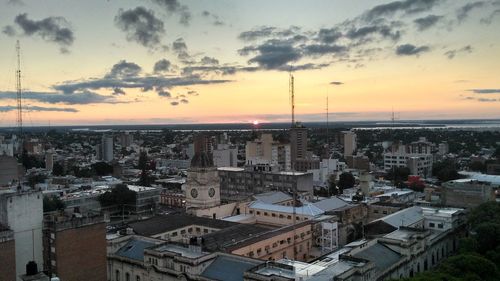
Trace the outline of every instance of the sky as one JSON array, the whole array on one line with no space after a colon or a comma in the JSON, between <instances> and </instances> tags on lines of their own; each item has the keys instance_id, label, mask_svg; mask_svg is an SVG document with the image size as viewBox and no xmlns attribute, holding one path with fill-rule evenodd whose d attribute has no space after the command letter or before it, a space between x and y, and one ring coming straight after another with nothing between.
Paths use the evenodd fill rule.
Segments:
<instances>
[{"instance_id":1,"label":"sky","mask_svg":"<svg viewBox=\"0 0 500 281\"><path fill-rule=\"evenodd\" d=\"M226 123L239 122L288 122L291 116L289 89L290 74L294 76L296 119L302 121L325 121L328 104L329 121L390 120L393 111L399 120L442 119L500 119L500 0L471 1L453 0L350 1L342 0L260 0L246 1L224 0L136 0L0 0L0 127L16 125L16 74L17 67L16 40L20 42L24 125L132 124Z\"/></svg>"}]
</instances>

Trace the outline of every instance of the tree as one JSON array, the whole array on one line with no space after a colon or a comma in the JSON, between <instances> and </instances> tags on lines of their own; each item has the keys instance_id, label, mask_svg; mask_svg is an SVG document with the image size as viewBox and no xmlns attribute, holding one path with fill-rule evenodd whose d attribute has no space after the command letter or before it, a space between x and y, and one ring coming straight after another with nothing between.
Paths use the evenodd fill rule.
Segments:
<instances>
[{"instance_id":1,"label":"tree","mask_svg":"<svg viewBox=\"0 0 500 281\"><path fill-rule=\"evenodd\" d=\"M50 212L60 210L64 210L66 206L65 205L65 204L59 197L55 196L44 196L43 199L43 212Z\"/></svg>"},{"instance_id":2,"label":"tree","mask_svg":"<svg viewBox=\"0 0 500 281\"><path fill-rule=\"evenodd\" d=\"M456 165L453 161L449 160L445 160L443 161L439 161L433 164L432 172L433 176L436 176L440 181L444 182L452 180L459 179L460 175L458 174Z\"/></svg>"},{"instance_id":3,"label":"tree","mask_svg":"<svg viewBox=\"0 0 500 281\"><path fill-rule=\"evenodd\" d=\"M474 161L469 165L469 169L472 171L482 172L486 172L486 164L483 163L479 161Z\"/></svg>"},{"instance_id":4,"label":"tree","mask_svg":"<svg viewBox=\"0 0 500 281\"><path fill-rule=\"evenodd\" d=\"M100 176L104 176L109 175L113 173L113 167L107 163L105 162L98 162L91 165L91 166L94 171L96 175Z\"/></svg>"},{"instance_id":5,"label":"tree","mask_svg":"<svg viewBox=\"0 0 500 281\"><path fill-rule=\"evenodd\" d=\"M64 174L64 167L60 164L57 162L53 164L52 174L55 176L63 176Z\"/></svg>"},{"instance_id":6,"label":"tree","mask_svg":"<svg viewBox=\"0 0 500 281\"><path fill-rule=\"evenodd\" d=\"M131 205L135 204L137 195L136 192L129 189L126 184L119 184L112 188L111 190L99 195L98 200L102 207L117 206Z\"/></svg>"},{"instance_id":7,"label":"tree","mask_svg":"<svg viewBox=\"0 0 500 281\"><path fill-rule=\"evenodd\" d=\"M408 177L410 174L411 173L409 168L405 167L396 167L392 169L387 173L387 179L390 180L397 182L403 182L408 180Z\"/></svg>"},{"instance_id":8,"label":"tree","mask_svg":"<svg viewBox=\"0 0 500 281\"><path fill-rule=\"evenodd\" d=\"M351 172L343 172L339 177L337 184L339 192L339 194L342 194L344 189L346 189L354 187L355 181L355 179Z\"/></svg>"}]
</instances>

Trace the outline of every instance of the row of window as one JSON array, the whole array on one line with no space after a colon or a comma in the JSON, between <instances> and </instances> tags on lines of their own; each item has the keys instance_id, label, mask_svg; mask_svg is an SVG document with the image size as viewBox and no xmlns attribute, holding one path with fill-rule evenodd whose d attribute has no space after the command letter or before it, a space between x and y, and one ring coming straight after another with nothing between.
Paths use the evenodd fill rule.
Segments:
<instances>
[{"instance_id":1,"label":"row of window","mask_svg":"<svg viewBox=\"0 0 500 281\"><path fill-rule=\"evenodd\" d=\"M281 214L271 213L258 211L255 211L255 213L257 216L261 216L261 213L264 217L265 216L278 217L280 219L284 219L285 217L285 215ZM291 220L292 220L292 216L287 214L286 219ZM301 218L297 216L296 219L296 221L300 221L301 220ZM302 219L303 220L305 221L309 219L310 218L304 217ZM254 214L254 211L252 210L249 211L250 214Z\"/></svg>"}]
</instances>

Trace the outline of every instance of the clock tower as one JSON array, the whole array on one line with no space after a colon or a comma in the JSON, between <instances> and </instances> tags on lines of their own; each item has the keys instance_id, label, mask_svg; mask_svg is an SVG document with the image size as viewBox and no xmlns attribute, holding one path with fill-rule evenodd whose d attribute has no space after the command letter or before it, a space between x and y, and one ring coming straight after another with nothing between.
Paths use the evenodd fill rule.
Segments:
<instances>
[{"instance_id":1,"label":"clock tower","mask_svg":"<svg viewBox=\"0 0 500 281\"><path fill-rule=\"evenodd\" d=\"M191 161L191 165L188 171L188 175L186 183L186 209L201 209L208 208L220 205L220 190L219 179L217 169L214 165L211 155L202 149L196 151L194 156ZM206 140L206 136L202 138L198 137L195 141L195 147L201 147L201 145L196 146L196 142Z\"/></svg>"}]
</instances>

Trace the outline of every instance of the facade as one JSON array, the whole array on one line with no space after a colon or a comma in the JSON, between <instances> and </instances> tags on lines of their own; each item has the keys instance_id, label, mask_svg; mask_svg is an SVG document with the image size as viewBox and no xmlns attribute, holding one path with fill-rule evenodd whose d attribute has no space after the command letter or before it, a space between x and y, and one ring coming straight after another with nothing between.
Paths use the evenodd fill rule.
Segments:
<instances>
[{"instance_id":1,"label":"facade","mask_svg":"<svg viewBox=\"0 0 500 281\"><path fill-rule=\"evenodd\" d=\"M133 211L137 215L151 214L156 208L160 201L161 188L155 187L148 187L131 185L127 185L128 189L136 192L136 201Z\"/></svg>"},{"instance_id":2,"label":"facade","mask_svg":"<svg viewBox=\"0 0 500 281\"><path fill-rule=\"evenodd\" d=\"M253 141L248 141L245 147L246 165L252 166L253 165L267 165L276 167L282 171L287 171L291 170L291 148L289 144L283 144L278 142L274 142L271 134L262 133L260 138Z\"/></svg>"},{"instance_id":3,"label":"facade","mask_svg":"<svg viewBox=\"0 0 500 281\"><path fill-rule=\"evenodd\" d=\"M13 182L17 182L19 179L18 168L18 164L16 158L12 157L13 156L0 155L0 186L6 186L12 183Z\"/></svg>"},{"instance_id":4,"label":"facade","mask_svg":"<svg viewBox=\"0 0 500 281\"><path fill-rule=\"evenodd\" d=\"M460 179L443 183L443 189L441 195L442 204L453 207L472 208L486 202L495 200L495 195L493 187L490 183L477 181L478 180L464 179Z\"/></svg>"},{"instance_id":5,"label":"facade","mask_svg":"<svg viewBox=\"0 0 500 281\"><path fill-rule=\"evenodd\" d=\"M220 188L221 200L232 201L240 201L245 200L255 194L273 191L292 191L296 189L299 192L309 192L311 195L313 191L313 173L295 172L265 172L251 171L240 168L219 168L218 172L220 184Z\"/></svg>"},{"instance_id":6,"label":"facade","mask_svg":"<svg viewBox=\"0 0 500 281\"><path fill-rule=\"evenodd\" d=\"M14 233L9 229L0 224L0 281L9 281L16 280L16 263L15 246Z\"/></svg>"},{"instance_id":7,"label":"facade","mask_svg":"<svg viewBox=\"0 0 500 281\"><path fill-rule=\"evenodd\" d=\"M44 223L44 259L45 263L44 267L50 275L54 275L58 277L62 280L80 280L97 281L106 280L107 276L106 263L106 226L101 217L66 218L56 217L46 217Z\"/></svg>"},{"instance_id":8,"label":"facade","mask_svg":"<svg viewBox=\"0 0 500 281\"><path fill-rule=\"evenodd\" d=\"M217 149L213 150L213 157L214 165L217 167L237 167L237 159L238 151L237 147L224 144L218 144Z\"/></svg>"},{"instance_id":9,"label":"facade","mask_svg":"<svg viewBox=\"0 0 500 281\"><path fill-rule=\"evenodd\" d=\"M119 140L121 147L129 147L133 144L134 140L133 135L132 135L127 132L125 132L119 136Z\"/></svg>"},{"instance_id":10,"label":"facade","mask_svg":"<svg viewBox=\"0 0 500 281\"><path fill-rule=\"evenodd\" d=\"M418 175L422 177L430 177L432 173L433 156L431 151L432 149L432 144L424 139L426 138L421 138L419 141L404 145L397 143L393 144L384 154L384 168L387 172L394 168L403 167L409 168L412 175Z\"/></svg>"},{"instance_id":11,"label":"facade","mask_svg":"<svg viewBox=\"0 0 500 281\"><path fill-rule=\"evenodd\" d=\"M25 267L28 262L34 260L38 265L43 265L43 245L42 241L43 213L43 196L41 191L16 191L4 190L0 192L0 223L13 231L15 242L15 254L16 276L19 276L25 273ZM17 280L22 280L18 277Z\"/></svg>"},{"instance_id":12,"label":"facade","mask_svg":"<svg viewBox=\"0 0 500 281\"><path fill-rule=\"evenodd\" d=\"M344 157L353 155L357 148L357 144L356 133L352 131L345 131L344 133L343 131L344 139Z\"/></svg>"},{"instance_id":13,"label":"facade","mask_svg":"<svg viewBox=\"0 0 500 281\"><path fill-rule=\"evenodd\" d=\"M103 135L101 144L102 154L102 160L106 162L111 162L114 158L114 151L113 138L114 137L110 136Z\"/></svg>"}]
</instances>

